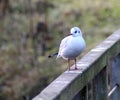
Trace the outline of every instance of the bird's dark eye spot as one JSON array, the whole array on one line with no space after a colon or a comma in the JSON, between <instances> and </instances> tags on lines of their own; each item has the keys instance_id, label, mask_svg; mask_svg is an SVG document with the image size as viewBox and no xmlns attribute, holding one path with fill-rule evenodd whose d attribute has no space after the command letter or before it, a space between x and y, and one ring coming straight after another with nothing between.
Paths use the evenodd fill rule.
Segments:
<instances>
[{"instance_id":1,"label":"bird's dark eye spot","mask_svg":"<svg viewBox=\"0 0 120 100\"><path fill-rule=\"evenodd\" d=\"M77 31L74 32L77 33Z\"/></svg>"},{"instance_id":2,"label":"bird's dark eye spot","mask_svg":"<svg viewBox=\"0 0 120 100\"><path fill-rule=\"evenodd\" d=\"M80 31L77 32L80 33Z\"/></svg>"}]
</instances>

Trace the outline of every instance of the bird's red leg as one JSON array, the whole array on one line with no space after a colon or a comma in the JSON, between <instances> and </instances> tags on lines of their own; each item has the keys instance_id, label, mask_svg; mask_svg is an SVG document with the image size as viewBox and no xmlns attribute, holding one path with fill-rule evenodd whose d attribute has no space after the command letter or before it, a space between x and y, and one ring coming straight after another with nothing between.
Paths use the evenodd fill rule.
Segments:
<instances>
[{"instance_id":1,"label":"bird's red leg","mask_svg":"<svg viewBox=\"0 0 120 100\"><path fill-rule=\"evenodd\" d=\"M74 59L75 65L75 70L77 70L76 59L77 58Z\"/></svg>"},{"instance_id":2,"label":"bird's red leg","mask_svg":"<svg viewBox=\"0 0 120 100\"><path fill-rule=\"evenodd\" d=\"M70 72L70 59L68 59L68 69Z\"/></svg>"}]
</instances>

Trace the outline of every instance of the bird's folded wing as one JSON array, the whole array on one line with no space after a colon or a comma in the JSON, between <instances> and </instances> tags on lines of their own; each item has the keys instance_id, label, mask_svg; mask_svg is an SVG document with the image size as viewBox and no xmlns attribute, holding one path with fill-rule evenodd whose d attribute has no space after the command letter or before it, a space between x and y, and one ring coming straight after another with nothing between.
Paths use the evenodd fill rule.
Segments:
<instances>
[{"instance_id":1,"label":"bird's folded wing","mask_svg":"<svg viewBox=\"0 0 120 100\"><path fill-rule=\"evenodd\" d=\"M60 55L61 57L61 52L67 47L68 43L68 41L71 37L72 36L68 36L66 37L62 40L60 45L58 54L57 58L59 58Z\"/></svg>"}]
</instances>

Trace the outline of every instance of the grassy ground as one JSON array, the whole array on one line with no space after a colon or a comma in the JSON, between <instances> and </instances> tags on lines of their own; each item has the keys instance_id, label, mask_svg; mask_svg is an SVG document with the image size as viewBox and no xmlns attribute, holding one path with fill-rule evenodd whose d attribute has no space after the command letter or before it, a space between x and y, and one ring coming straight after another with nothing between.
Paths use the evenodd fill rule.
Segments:
<instances>
[{"instance_id":1,"label":"grassy ground","mask_svg":"<svg viewBox=\"0 0 120 100\"><path fill-rule=\"evenodd\" d=\"M55 52L58 50L59 44L62 38L66 36L69 31L71 27L76 26L80 27L83 33L83 35L86 41L87 46L86 50L78 59L85 54L91 49L101 42L113 32L119 28L120 28L120 12L120 1L118 0L63 0L47 0L50 2L54 5L54 8L50 9L48 9L47 17L47 21L50 33L50 34L53 38L54 39L50 42L46 42L49 48L49 50L47 51L45 56L39 56L38 60L40 64L39 67L31 67L30 65L31 61L31 57L33 54L33 49L31 43L32 43L31 39L27 39L25 43L27 45L24 49L24 67L21 67L20 61L20 54L19 49L21 48L19 44L21 40L21 35L18 33L23 32L29 33L30 27L30 21L31 17L30 17L29 13L19 13L19 11L25 12L30 11L25 9L29 9L29 4L27 1L23 6L22 0L18 3L14 0L10 0L12 5L15 10L15 13L11 15L8 14L5 18L4 23L1 19L0 23L1 27L0 37L1 39L0 48L1 46L0 53L0 57L1 55L0 62L0 77L1 75L0 84L1 85L0 92L0 97L6 98L7 99L11 97L13 99L17 98L18 100L22 94L22 96L30 93L31 94L29 95L34 94L31 89L38 86L39 88L38 90L43 88L60 74L65 70L67 69L67 62L61 59L56 61L55 58L51 59L48 59L47 56L51 53ZM39 20L43 20L41 16L45 16L43 14L39 14L35 12L32 14L32 18L35 25ZM32 0L32 4L33 8L34 8L36 0ZM43 84L41 85L39 87L39 84ZM36 89L35 92L36 94Z\"/></svg>"}]
</instances>

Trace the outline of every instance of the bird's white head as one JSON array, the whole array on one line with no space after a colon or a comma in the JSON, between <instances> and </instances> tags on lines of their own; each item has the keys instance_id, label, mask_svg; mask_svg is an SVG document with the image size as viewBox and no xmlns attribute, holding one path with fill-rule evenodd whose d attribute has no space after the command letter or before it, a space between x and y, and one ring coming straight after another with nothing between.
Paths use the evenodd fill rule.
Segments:
<instances>
[{"instance_id":1,"label":"bird's white head","mask_svg":"<svg viewBox=\"0 0 120 100\"><path fill-rule=\"evenodd\" d=\"M80 28L76 27L73 27L72 29L71 27L70 34L75 37L78 36L82 36L82 32L81 32Z\"/></svg>"}]
</instances>

